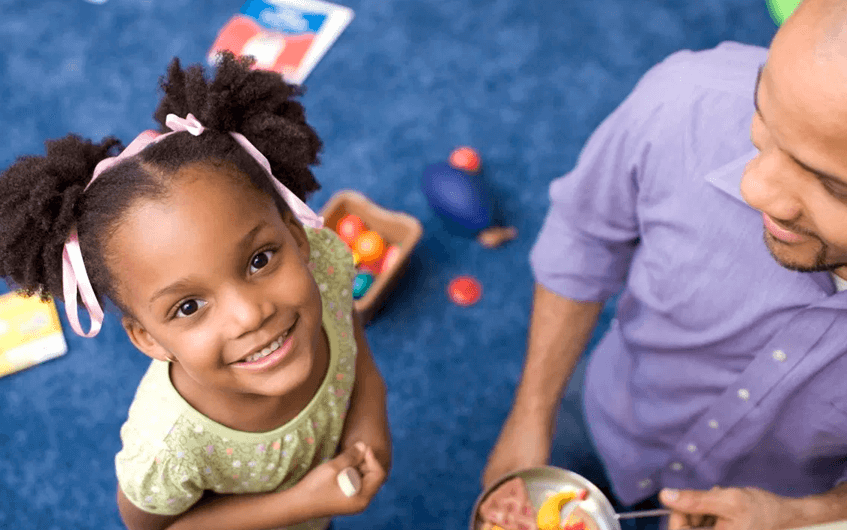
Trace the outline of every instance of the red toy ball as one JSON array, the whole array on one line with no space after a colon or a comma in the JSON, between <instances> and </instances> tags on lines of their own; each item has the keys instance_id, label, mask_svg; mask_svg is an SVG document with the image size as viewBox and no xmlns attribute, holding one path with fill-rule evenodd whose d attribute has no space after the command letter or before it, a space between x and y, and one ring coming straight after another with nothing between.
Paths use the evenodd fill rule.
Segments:
<instances>
[{"instance_id":1,"label":"red toy ball","mask_svg":"<svg viewBox=\"0 0 847 530\"><path fill-rule=\"evenodd\" d=\"M474 278L470 276L460 276L451 281L448 287L448 294L453 302L461 306L469 306L475 304L481 297L482 288L479 282Z\"/></svg>"},{"instance_id":2,"label":"red toy ball","mask_svg":"<svg viewBox=\"0 0 847 530\"><path fill-rule=\"evenodd\" d=\"M463 146L453 150L450 155L448 161L451 166L457 169L470 173L475 173L480 170L481 161L479 154L473 149L467 146Z\"/></svg>"},{"instance_id":3,"label":"red toy ball","mask_svg":"<svg viewBox=\"0 0 847 530\"><path fill-rule=\"evenodd\" d=\"M357 216L353 214L347 214L339 220L336 226L336 231L341 239L351 246L357 237L366 230L364 222Z\"/></svg>"}]
</instances>

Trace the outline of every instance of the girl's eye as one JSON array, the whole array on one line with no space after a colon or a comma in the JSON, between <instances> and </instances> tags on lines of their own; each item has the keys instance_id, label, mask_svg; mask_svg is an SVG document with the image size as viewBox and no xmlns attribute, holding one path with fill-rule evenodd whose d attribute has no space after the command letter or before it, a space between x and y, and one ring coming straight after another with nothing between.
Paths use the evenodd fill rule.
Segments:
<instances>
[{"instance_id":1,"label":"girl's eye","mask_svg":"<svg viewBox=\"0 0 847 530\"><path fill-rule=\"evenodd\" d=\"M174 316L178 318L182 318L190 316L198 311L206 302L196 299L190 299L182 302L178 305L177 310Z\"/></svg>"},{"instance_id":2,"label":"girl's eye","mask_svg":"<svg viewBox=\"0 0 847 530\"><path fill-rule=\"evenodd\" d=\"M269 262L274 252L273 250L268 250L255 254L250 263L251 273L255 273L259 269L264 268Z\"/></svg>"}]
</instances>

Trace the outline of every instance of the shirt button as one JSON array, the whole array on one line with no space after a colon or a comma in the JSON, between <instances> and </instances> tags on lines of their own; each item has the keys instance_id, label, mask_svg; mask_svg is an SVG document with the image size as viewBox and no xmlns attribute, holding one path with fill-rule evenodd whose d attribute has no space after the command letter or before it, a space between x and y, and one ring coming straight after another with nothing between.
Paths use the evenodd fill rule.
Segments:
<instances>
[{"instance_id":1,"label":"shirt button","mask_svg":"<svg viewBox=\"0 0 847 530\"><path fill-rule=\"evenodd\" d=\"M786 360L787 356L784 351L777 349L779 350L776 350L772 353L773 359L779 362L782 362Z\"/></svg>"},{"instance_id":2,"label":"shirt button","mask_svg":"<svg viewBox=\"0 0 847 530\"><path fill-rule=\"evenodd\" d=\"M679 471L682 470L683 466L680 462L675 462L670 465L671 469L675 471Z\"/></svg>"},{"instance_id":3,"label":"shirt button","mask_svg":"<svg viewBox=\"0 0 847 530\"><path fill-rule=\"evenodd\" d=\"M719 426L718 422L715 420L713 419L708 422L709 427L714 428L712 429L717 429Z\"/></svg>"},{"instance_id":4,"label":"shirt button","mask_svg":"<svg viewBox=\"0 0 847 530\"><path fill-rule=\"evenodd\" d=\"M696 452L697 448L695 444L691 443L687 445L687 450L692 453Z\"/></svg>"},{"instance_id":5,"label":"shirt button","mask_svg":"<svg viewBox=\"0 0 847 530\"><path fill-rule=\"evenodd\" d=\"M652 483L653 482L649 479L643 479L645 480L641 480L638 484L639 487L643 489L649 487Z\"/></svg>"},{"instance_id":6,"label":"shirt button","mask_svg":"<svg viewBox=\"0 0 847 530\"><path fill-rule=\"evenodd\" d=\"M750 395L749 390L743 388L738 390L738 397L745 401L749 399Z\"/></svg>"}]
</instances>

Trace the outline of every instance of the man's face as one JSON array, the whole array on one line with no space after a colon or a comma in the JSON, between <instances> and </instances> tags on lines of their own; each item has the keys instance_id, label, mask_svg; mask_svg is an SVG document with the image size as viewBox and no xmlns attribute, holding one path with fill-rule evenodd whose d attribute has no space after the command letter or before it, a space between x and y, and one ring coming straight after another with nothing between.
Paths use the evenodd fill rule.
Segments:
<instances>
[{"instance_id":1,"label":"man's face","mask_svg":"<svg viewBox=\"0 0 847 530\"><path fill-rule=\"evenodd\" d=\"M788 31L775 37L767 62L760 70L755 89L756 110L751 125L751 139L760 154L747 165L741 184L741 193L746 202L763 213L764 240L773 257L784 267L805 272L828 270L847 273L847 247L847 67L847 58L822 58L799 23L782 27Z\"/></svg>"}]
</instances>

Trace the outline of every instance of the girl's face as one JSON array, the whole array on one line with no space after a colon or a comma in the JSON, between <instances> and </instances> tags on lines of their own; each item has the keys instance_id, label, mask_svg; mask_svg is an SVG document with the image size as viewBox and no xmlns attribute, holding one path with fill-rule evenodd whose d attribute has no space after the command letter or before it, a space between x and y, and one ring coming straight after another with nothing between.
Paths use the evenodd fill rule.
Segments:
<instances>
[{"instance_id":1,"label":"girl's face","mask_svg":"<svg viewBox=\"0 0 847 530\"><path fill-rule=\"evenodd\" d=\"M281 217L272 198L252 186L246 178L235 179L229 169L198 164L182 169L176 179L172 194L162 202L148 201L135 206L109 242L109 267L116 277L120 295L136 319L124 318L124 325L131 340L144 353L159 360L172 359L189 377L202 386L222 392L263 396L284 396L305 382L311 372L322 336L322 308L319 290L308 268L309 244L302 226L289 215ZM261 361L247 363L247 359L269 348L274 351Z\"/></svg>"}]
</instances>

